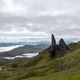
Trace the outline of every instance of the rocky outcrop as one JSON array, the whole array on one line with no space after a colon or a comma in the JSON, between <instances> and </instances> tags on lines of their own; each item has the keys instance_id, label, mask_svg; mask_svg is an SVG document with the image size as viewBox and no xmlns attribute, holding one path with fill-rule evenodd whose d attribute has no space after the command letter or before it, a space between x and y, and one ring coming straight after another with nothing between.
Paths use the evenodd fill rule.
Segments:
<instances>
[{"instance_id":1,"label":"rocky outcrop","mask_svg":"<svg viewBox=\"0 0 80 80\"><path fill-rule=\"evenodd\" d=\"M53 58L56 54L57 52L62 53L67 52L69 49L68 45L67 45L63 39L60 39L58 46L56 43L56 40L53 34L52 33L51 42L51 46L49 48L50 57Z\"/></svg>"},{"instance_id":2,"label":"rocky outcrop","mask_svg":"<svg viewBox=\"0 0 80 80\"><path fill-rule=\"evenodd\" d=\"M64 52L70 49L69 48L68 46L63 39L60 39L59 43L58 47L59 45L59 50Z\"/></svg>"},{"instance_id":3,"label":"rocky outcrop","mask_svg":"<svg viewBox=\"0 0 80 80\"><path fill-rule=\"evenodd\" d=\"M55 47L56 45L56 40L53 34L52 33L52 38L51 43L52 41L52 46Z\"/></svg>"},{"instance_id":4,"label":"rocky outcrop","mask_svg":"<svg viewBox=\"0 0 80 80\"><path fill-rule=\"evenodd\" d=\"M55 56L56 50L56 40L53 34L52 33L51 42L52 42L50 48L50 57L53 58L51 57Z\"/></svg>"}]
</instances>

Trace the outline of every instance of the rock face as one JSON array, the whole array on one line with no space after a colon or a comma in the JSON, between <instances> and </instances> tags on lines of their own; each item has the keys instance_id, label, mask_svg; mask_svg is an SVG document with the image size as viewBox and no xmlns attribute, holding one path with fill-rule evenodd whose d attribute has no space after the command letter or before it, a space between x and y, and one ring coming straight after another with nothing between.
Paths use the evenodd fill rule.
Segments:
<instances>
[{"instance_id":1,"label":"rock face","mask_svg":"<svg viewBox=\"0 0 80 80\"><path fill-rule=\"evenodd\" d=\"M59 43L58 47L59 45L59 50L63 51L64 52L70 49L69 48L68 46L63 39L60 39Z\"/></svg>"},{"instance_id":2,"label":"rock face","mask_svg":"<svg viewBox=\"0 0 80 80\"><path fill-rule=\"evenodd\" d=\"M62 53L68 51L69 49L68 45L67 45L63 39L60 39L58 46L56 43L56 40L53 34L52 33L51 42L51 46L49 48L50 57L53 58L56 54L58 52Z\"/></svg>"},{"instance_id":3,"label":"rock face","mask_svg":"<svg viewBox=\"0 0 80 80\"><path fill-rule=\"evenodd\" d=\"M52 41L52 46L55 47L56 45L56 41L54 35L52 33L52 38L51 43Z\"/></svg>"},{"instance_id":4,"label":"rock face","mask_svg":"<svg viewBox=\"0 0 80 80\"><path fill-rule=\"evenodd\" d=\"M55 56L56 50L56 41L54 35L52 34L51 40L52 44L50 50L50 57L53 58L51 57Z\"/></svg>"}]
</instances>

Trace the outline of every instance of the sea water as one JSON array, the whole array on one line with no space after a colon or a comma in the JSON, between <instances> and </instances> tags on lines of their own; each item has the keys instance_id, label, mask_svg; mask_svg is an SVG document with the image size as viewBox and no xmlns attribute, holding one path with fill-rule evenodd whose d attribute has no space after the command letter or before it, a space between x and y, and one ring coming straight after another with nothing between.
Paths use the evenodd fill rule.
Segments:
<instances>
[{"instance_id":1,"label":"sea water","mask_svg":"<svg viewBox=\"0 0 80 80\"><path fill-rule=\"evenodd\" d=\"M38 53L26 53L24 54L18 55L14 57L1 57L4 59L8 59L11 60L9 59L21 58L31 58L36 56L40 54Z\"/></svg>"}]
</instances>

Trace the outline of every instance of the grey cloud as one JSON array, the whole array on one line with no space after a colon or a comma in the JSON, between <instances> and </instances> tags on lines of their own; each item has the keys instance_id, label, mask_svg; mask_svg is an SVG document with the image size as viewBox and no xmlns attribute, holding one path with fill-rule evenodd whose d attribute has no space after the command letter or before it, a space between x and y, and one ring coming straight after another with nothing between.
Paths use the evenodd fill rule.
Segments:
<instances>
[{"instance_id":1,"label":"grey cloud","mask_svg":"<svg viewBox=\"0 0 80 80\"><path fill-rule=\"evenodd\" d=\"M9 12L3 12L3 7L5 7L5 3L6 1L4 0L0 0L0 4L3 4L1 5L0 6L0 10L1 8L0 15L0 32L3 33L3 31L6 35L6 32L15 32L13 31L17 32L20 31L24 33L24 29L25 31L25 35L27 31L31 31L30 32L31 35L36 34L36 35L41 32L44 33L49 36L51 33L55 33L57 36L62 35L68 35L72 37L72 35L73 35L77 36L76 35L80 34L80 27L79 29L80 23L80 15L79 17L80 11L80 4L79 6L80 1L78 0L60 0L62 1L58 0L9 0L7 1L12 1L15 4L16 8L20 6L25 9L26 15L25 14L23 10L23 9L21 9L22 11L20 12L24 14L19 15L17 15L21 13L15 14L11 13L11 11ZM13 4L13 9L14 9L14 5ZM16 13L15 10L14 11L14 13ZM9 6L11 6L10 4Z\"/></svg>"}]
</instances>

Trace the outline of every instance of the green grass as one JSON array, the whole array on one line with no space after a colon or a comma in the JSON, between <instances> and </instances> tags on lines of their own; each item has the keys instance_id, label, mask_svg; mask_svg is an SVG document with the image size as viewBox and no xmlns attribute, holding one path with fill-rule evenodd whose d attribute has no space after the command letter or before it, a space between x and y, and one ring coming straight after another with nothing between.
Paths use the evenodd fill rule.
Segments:
<instances>
[{"instance_id":1,"label":"green grass","mask_svg":"<svg viewBox=\"0 0 80 80\"><path fill-rule=\"evenodd\" d=\"M47 50L43 51L40 55L31 59L18 59L12 60L6 63L4 63L3 71L2 69L0 72L0 80L80 80L80 46L78 45L79 46L75 45L70 45L71 50L63 56L61 57L57 57L57 56L52 59L50 59L49 54Z\"/></svg>"}]
</instances>

